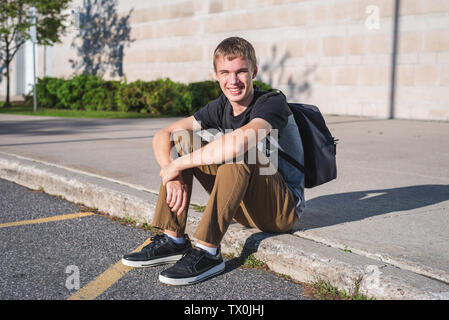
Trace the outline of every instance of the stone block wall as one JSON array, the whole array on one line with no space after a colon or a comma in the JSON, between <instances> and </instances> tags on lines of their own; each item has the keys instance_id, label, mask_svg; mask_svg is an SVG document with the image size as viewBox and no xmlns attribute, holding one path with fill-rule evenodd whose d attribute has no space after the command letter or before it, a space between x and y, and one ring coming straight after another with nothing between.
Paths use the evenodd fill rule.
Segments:
<instances>
[{"instance_id":1,"label":"stone block wall","mask_svg":"<svg viewBox=\"0 0 449 320\"><path fill-rule=\"evenodd\" d=\"M390 100L395 0L173 0L157 1L136 0L132 1L118 1L117 11L122 16L128 16L132 42L124 48L123 71L129 82L138 79L149 80L168 77L176 81L188 82L213 79L212 58L213 50L222 39L235 35L243 37L253 43L258 57L259 72L258 78L282 90L291 101L317 104L324 114L335 114L380 117L388 117L390 113ZM397 53L395 116L399 118L449 121L449 0L401 0ZM73 33L66 36L62 44L52 48L51 70L53 76L66 76L72 73L68 59L76 57L76 53L71 46Z\"/></svg>"}]
</instances>

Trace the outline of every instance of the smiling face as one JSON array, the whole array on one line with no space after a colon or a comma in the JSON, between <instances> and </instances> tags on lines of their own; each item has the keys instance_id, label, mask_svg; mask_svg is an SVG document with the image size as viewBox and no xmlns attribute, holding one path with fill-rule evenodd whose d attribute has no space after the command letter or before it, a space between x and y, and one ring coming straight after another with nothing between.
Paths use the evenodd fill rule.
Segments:
<instances>
[{"instance_id":1,"label":"smiling face","mask_svg":"<svg viewBox=\"0 0 449 320\"><path fill-rule=\"evenodd\" d=\"M230 102L233 107L246 107L250 104L254 94L254 91L252 81L257 74L257 67L253 67L248 60L242 57L238 57L230 59L224 56L219 56L215 62L215 77L219 83L221 89Z\"/></svg>"}]
</instances>

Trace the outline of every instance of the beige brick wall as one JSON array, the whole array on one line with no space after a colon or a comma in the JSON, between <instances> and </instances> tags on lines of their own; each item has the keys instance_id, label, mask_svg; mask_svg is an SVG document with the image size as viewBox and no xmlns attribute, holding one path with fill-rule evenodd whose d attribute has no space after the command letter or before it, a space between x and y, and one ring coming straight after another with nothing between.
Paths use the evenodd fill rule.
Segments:
<instances>
[{"instance_id":1,"label":"beige brick wall","mask_svg":"<svg viewBox=\"0 0 449 320\"><path fill-rule=\"evenodd\" d=\"M402 1L401 10L403 15L400 22L398 69L397 114L401 118L449 120L449 104L447 74L449 63L447 57L449 50L449 1L440 0L430 1Z\"/></svg>"},{"instance_id":2,"label":"beige brick wall","mask_svg":"<svg viewBox=\"0 0 449 320\"><path fill-rule=\"evenodd\" d=\"M132 9L130 20L133 42L125 49L124 72L129 81L138 79L151 80L160 77L169 77L174 80L185 82L213 79L212 64L212 53L216 45L224 38L235 35L242 36L254 44L258 57L260 71L258 78L284 91L291 101L301 101L318 105L323 113L383 117L388 117L390 112L391 58L393 47L394 0L175 0L157 1L136 0L132 1L119 1L118 11L124 16ZM449 121L449 0L402 0L400 11L400 30L398 48L396 114L398 118L425 119ZM70 47L70 33L64 44L55 47L54 74L59 76L72 74L67 60L75 54Z\"/></svg>"}]
</instances>

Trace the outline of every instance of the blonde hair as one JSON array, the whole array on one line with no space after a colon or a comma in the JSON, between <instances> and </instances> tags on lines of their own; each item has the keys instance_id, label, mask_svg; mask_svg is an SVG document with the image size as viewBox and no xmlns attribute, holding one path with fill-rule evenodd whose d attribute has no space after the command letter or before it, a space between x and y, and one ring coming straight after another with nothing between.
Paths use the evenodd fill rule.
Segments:
<instances>
[{"instance_id":1,"label":"blonde hair","mask_svg":"<svg viewBox=\"0 0 449 320\"><path fill-rule=\"evenodd\" d=\"M216 62L219 57L225 57L230 60L232 60L238 57L242 57L248 60L250 64L253 71L257 65L257 60L254 48L248 41L242 38L238 37L230 37L223 40L216 48L214 52L213 63L214 69L216 72Z\"/></svg>"}]
</instances>

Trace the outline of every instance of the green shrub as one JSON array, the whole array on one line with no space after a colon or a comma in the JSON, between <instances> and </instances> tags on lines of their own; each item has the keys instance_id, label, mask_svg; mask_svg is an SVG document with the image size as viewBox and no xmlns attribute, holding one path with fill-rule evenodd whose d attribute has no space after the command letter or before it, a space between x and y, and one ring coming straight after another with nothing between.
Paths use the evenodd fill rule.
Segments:
<instances>
[{"instance_id":1,"label":"green shrub","mask_svg":"<svg viewBox=\"0 0 449 320\"><path fill-rule=\"evenodd\" d=\"M48 94L54 97L55 101L54 105L48 107L55 108L64 108L64 106L59 98L58 99L57 93L59 89L63 84L66 80L65 80L61 78L56 78L52 77L52 78L49 77L47 82L46 87Z\"/></svg>"},{"instance_id":2,"label":"green shrub","mask_svg":"<svg viewBox=\"0 0 449 320\"><path fill-rule=\"evenodd\" d=\"M81 74L66 80L61 78L47 77L38 80L37 87L38 106L52 108L64 108L85 110L137 112L148 113L154 115L179 116L189 116L206 105L210 101L219 97L222 92L218 82L209 80L186 84L173 81L167 78L150 81L137 80L129 83L126 80L122 82L102 79L94 75ZM270 90L271 86L255 79L254 84L263 90ZM32 102L32 93L27 96L27 101Z\"/></svg>"},{"instance_id":3,"label":"green shrub","mask_svg":"<svg viewBox=\"0 0 449 320\"><path fill-rule=\"evenodd\" d=\"M102 102L104 102L104 109L100 110L116 111L118 110L118 106L116 98L121 86L121 81L116 81L110 80L108 81L104 81L102 86L103 90L105 90L107 94L106 99ZM97 110L99 110L98 108L97 106Z\"/></svg>"},{"instance_id":4,"label":"green shrub","mask_svg":"<svg viewBox=\"0 0 449 320\"><path fill-rule=\"evenodd\" d=\"M73 79L65 80L58 88L56 93L58 98L62 104L65 108L74 109L81 109L81 98L84 92L78 77L74 77Z\"/></svg>"},{"instance_id":5,"label":"green shrub","mask_svg":"<svg viewBox=\"0 0 449 320\"><path fill-rule=\"evenodd\" d=\"M150 113L160 115L168 115L177 116L186 115L189 110L188 104L190 100L189 93L185 84L174 82L167 78L165 79L159 79L149 82L149 89L145 96L146 107Z\"/></svg>"},{"instance_id":6,"label":"green shrub","mask_svg":"<svg viewBox=\"0 0 449 320\"><path fill-rule=\"evenodd\" d=\"M57 96L54 91L49 91L49 85L56 83L62 83L63 80L57 78L49 77L45 77L41 78L37 78L36 87L37 96L36 94L37 105L41 107L52 108L56 107L61 105ZM32 104L34 98L32 89L25 97L25 102L28 104Z\"/></svg>"},{"instance_id":7,"label":"green shrub","mask_svg":"<svg viewBox=\"0 0 449 320\"><path fill-rule=\"evenodd\" d=\"M61 102L64 107L76 110L85 109L83 102L83 96L88 92L95 89L100 88L103 80L99 77L94 75L88 75L82 74L73 77L72 79L66 80L64 82L57 90L57 96Z\"/></svg>"},{"instance_id":8,"label":"green shrub","mask_svg":"<svg viewBox=\"0 0 449 320\"><path fill-rule=\"evenodd\" d=\"M208 81L194 82L188 84L188 91L190 91L191 97L190 97L188 114L192 114L206 105L210 101L215 99L219 97L222 92L219 85L218 81L214 81L206 80Z\"/></svg>"},{"instance_id":9,"label":"green shrub","mask_svg":"<svg viewBox=\"0 0 449 320\"><path fill-rule=\"evenodd\" d=\"M120 88L120 82L116 81L102 81L99 87L95 86L91 88L86 88L86 91L82 98L82 104L84 109L91 111L117 111L118 107L117 104L116 95Z\"/></svg>"},{"instance_id":10,"label":"green shrub","mask_svg":"<svg viewBox=\"0 0 449 320\"><path fill-rule=\"evenodd\" d=\"M43 79L38 78L36 84L36 91L37 93L36 97L38 106L47 107L52 107L54 106L56 101L57 101L57 97L53 95L52 95L48 92L47 85L49 81L51 78L47 77L41 78ZM26 96L26 103L32 104L34 94L32 89Z\"/></svg>"},{"instance_id":11,"label":"green shrub","mask_svg":"<svg viewBox=\"0 0 449 320\"><path fill-rule=\"evenodd\" d=\"M270 85L263 82L259 80L254 80L253 83L255 85L261 90L264 91L268 91L273 89Z\"/></svg>"},{"instance_id":12,"label":"green shrub","mask_svg":"<svg viewBox=\"0 0 449 320\"><path fill-rule=\"evenodd\" d=\"M145 112L146 109L145 94L148 90L149 86L148 82L140 80L135 81L130 83L124 82L121 84L116 95L116 101L119 111L127 112L128 111L141 112Z\"/></svg>"}]
</instances>

